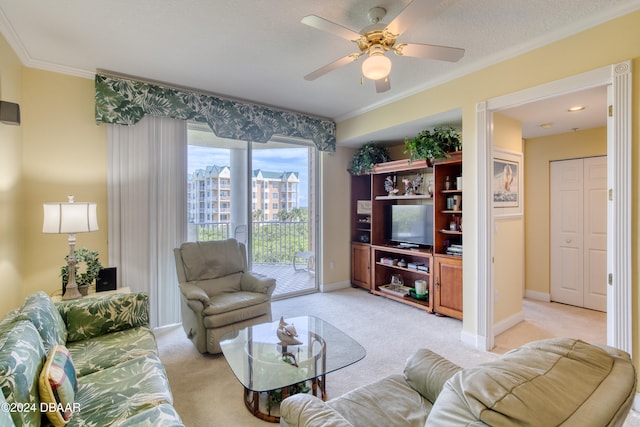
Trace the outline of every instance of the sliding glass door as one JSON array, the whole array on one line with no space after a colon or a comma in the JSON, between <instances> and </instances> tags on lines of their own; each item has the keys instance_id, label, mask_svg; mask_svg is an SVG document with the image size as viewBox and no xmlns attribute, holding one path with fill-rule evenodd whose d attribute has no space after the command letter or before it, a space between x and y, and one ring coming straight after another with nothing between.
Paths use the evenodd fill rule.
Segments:
<instances>
[{"instance_id":1,"label":"sliding glass door","mask_svg":"<svg viewBox=\"0 0 640 427\"><path fill-rule=\"evenodd\" d=\"M276 278L277 283L274 298L313 291L317 288L315 269L317 237L316 150L313 144L297 140L275 138L265 144L217 138L206 125L192 123L189 127L189 144L187 190L187 216L189 241L220 240L232 237L246 244L251 270Z\"/></svg>"},{"instance_id":2,"label":"sliding glass door","mask_svg":"<svg viewBox=\"0 0 640 427\"><path fill-rule=\"evenodd\" d=\"M253 270L277 279L276 296L307 291L316 289L315 263L316 259L316 205L315 178L316 150L313 145L289 141L272 141L266 144L252 143L251 147L252 189L251 200L252 228L250 245Z\"/></svg>"}]
</instances>

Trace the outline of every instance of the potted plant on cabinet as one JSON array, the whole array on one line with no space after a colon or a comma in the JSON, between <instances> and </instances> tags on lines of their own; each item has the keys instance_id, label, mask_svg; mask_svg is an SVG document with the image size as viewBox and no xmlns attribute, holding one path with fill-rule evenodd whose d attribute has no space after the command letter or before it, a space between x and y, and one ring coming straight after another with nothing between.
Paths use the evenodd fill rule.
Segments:
<instances>
[{"instance_id":1,"label":"potted plant on cabinet","mask_svg":"<svg viewBox=\"0 0 640 427\"><path fill-rule=\"evenodd\" d=\"M422 131L412 139L406 138L404 153L410 153L409 162L423 159L430 163L435 160L447 158L450 152L461 150L461 143L460 132L450 126L435 127L432 131L427 129Z\"/></svg>"},{"instance_id":2,"label":"potted plant on cabinet","mask_svg":"<svg viewBox=\"0 0 640 427\"><path fill-rule=\"evenodd\" d=\"M354 175L362 175L369 174L375 164L390 161L390 156L388 150L384 147L373 142L369 142L363 146L355 153L350 166L350 172Z\"/></svg>"},{"instance_id":3,"label":"potted plant on cabinet","mask_svg":"<svg viewBox=\"0 0 640 427\"><path fill-rule=\"evenodd\" d=\"M93 284L102 268L97 251L91 251L85 248L75 250L75 255L77 263L75 267L76 273L75 277L79 292L86 297L89 286ZM67 263L61 269L61 275L64 289L69 279L69 268ZM79 263L84 263L84 267L82 272L79 271ZM65 260L68 261L69 255L65 256Z\"/></svg>"}]
</instances>

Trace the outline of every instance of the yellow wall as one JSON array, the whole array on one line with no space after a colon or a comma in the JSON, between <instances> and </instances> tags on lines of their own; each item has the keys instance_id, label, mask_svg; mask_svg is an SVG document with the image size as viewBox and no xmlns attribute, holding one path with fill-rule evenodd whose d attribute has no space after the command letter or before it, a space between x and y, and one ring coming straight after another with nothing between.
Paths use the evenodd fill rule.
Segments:
<instances>
[{"instance_id":1,"label":"yellow wall","mask_svg":"<svg viewBox=\"0 0 640 427\"><path fill-rule=\"evenodd\" d=\"M518 153L522 153L522 127L520 122L505 115L500 113L493 113L493 125L494 129L493 134L493 148L507 150Z\"/></svg>"},{"instance_id":2,"label":"yellow wall","mask_svg":"<svg viewBox=\"0 0 640 427\"><path fill-rule=\"evenodd\" d=\"M464 166L463 181L464 188L473 187L477 179L476 106L478 102L518 91L630 59L634 70L633 79L633 144L637 147L640 76L640 17L640 12L634 12L578 34L427 90L339 123L337 129L338 142L393 126L457 108L462 108L463 162ZM476 334L478 330L476 306L478 288L468 285L475 282L478 275L477 254L478 228L477 195L473 192L465 192L465 222L464 303L465 311L463 329L466 333ZM633 204L634 232L633 241L634 265L637 265L638 249L638 192L640 188L638 181L639 150L635 150L633 162L635 195ZM637 268L633 269L634 305L634 336L638 336L638 279ZM634 346L637 350L640 342L636 339Z\"/></svg>"},{"instance_id":3,"label":"yellow wall","mask_svg":"<svg viewBox=\"0 0 640 427\"><path fill-rule=\"evenodd\" d=\"M405 146L403 140L402 142L398 142L398 143L391 146L387 147L391 158L392 160L396 160L405 159L409 157L409 153L404 153Z\"/></svg>"},{"instance_id":4,"label":"yellow wall","mask_svg":"<svg viewBox=\"0 0 640 427\"><path fill-rule=\"evenodd\" d=\"M106 174L107 168L106 145L106 127L96 125L94 115L94 83L90 80L26 68L22 68L23 95L22 115L23 121L23 168L22 172L24 225L22 236L24 244L23 280L20 299L33 292L43 290L50 293L60 288L59 268L65 264L64 256L68 254L68 235L42 234L42 203L50 201L66 201L68 195L74 195L77 201L93 201L98 203L99 232L78 234L76 248L86 247L98 251L103 265L108 266L107 227L107 201Z\"/></svg>"},{"instance_id":5,"label":"yellow wall","mask_svg":"<svg viewBox=\"0 0 640 427\"><path fill-rule=\"evenodd\" d=\"M525 181L526 185L525 200L525 217L527 218L525 230L526 250L525 286L527 292L532 298L541 299L547 299L550 293L550 248L549 175L550 161L607 154L607 128L598 128L589 130L573 132L554 136L529 139L525 140Z\"/></svg>"},{"instance_id":6,"label":"yellow wall","mask_svg":"<svg viewBox=\"0 0 640 427\"><path fill-rule=\"evenodd\" d=\"M355 149L337 148L336 153L322 153L321 179L321 196L323 200L321 217L322 249L323 256L322 265L322 285L336 284L350 281L351 256L350 243L350 176L348 171Z\"/></svg>"},{"instance_id":7,"label":"yellow wall","mask_svg":"<svg viewBox=\"0 0 640 427\"><path fill-rule=\"evenodd\" d=\"M494 254L494 324L506 323L510 326L522 311L522 299L524 287L524 220L521 215L516 217L494 217ZM496 112L493 116L493 147L518 153L522 153L522 127L520 122ZM500 207L493 210L495 215L500 215Z\"/></svg>"},{"instance_id":8,"label":"yellow wall","mask_svg":"<svg viewBox=\"0 0 640 427\"><path fill-rule=\"evenodd\" d=\"M0 291L3 295L0 299L0 315L20 304L22 297L22 291L23 237L22 233L23 221L21 176L22 172L22 136L23 126L8 125L0 123ZM22 67L19 60L2 36L0 36L0 100L18 103L23 110L22 93Z\"/></svg>"}]
</instances>

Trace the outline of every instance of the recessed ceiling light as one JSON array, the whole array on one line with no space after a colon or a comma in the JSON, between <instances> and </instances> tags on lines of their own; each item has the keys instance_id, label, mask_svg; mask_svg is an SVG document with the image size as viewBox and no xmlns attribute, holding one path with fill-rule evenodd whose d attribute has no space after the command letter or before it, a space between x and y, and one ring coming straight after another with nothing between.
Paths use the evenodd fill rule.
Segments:
<instances>
[{"instance_id":1,"label":"recessed ceiling light","mask_svg":"<svg viewBox=\"0 0 640 427\"><path fill-rule=\"evenodd\" d=\"M552 127L552 123L542 123L544 124L540 124L539 126L544 129L548 129Z\"/></svg>"},{"instance_id":2,"label":"recessed ceiling light","mask_svg":"<svg viewBox=\"0 0 640 427\"><path fill-rule=\"evenodd\" d=\"M584 110L586 108L583 106L574 106L576 107L572 107L567 110L569 112L576 112Z\"/></svg>"}]
</instances>

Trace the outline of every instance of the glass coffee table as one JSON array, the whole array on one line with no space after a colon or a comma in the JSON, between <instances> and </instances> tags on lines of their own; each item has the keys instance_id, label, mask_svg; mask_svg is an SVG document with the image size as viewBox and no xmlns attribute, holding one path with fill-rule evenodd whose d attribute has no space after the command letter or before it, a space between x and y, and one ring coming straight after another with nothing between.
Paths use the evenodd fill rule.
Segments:
<instances>
[{"instance_id":1,"label":"glass coffee table","mask_svg":"<svg viewBox=\"0 0 640 427\"><path fill-rule=\"evenodd\" d=\"M277 335L279 321L251 326L238 331L228 333L223 336L220 343L224 356L236 377L244 387L244 400L247 407L256 417L272 422L279 422L279 402L290 395L301 392L310 392L326 401L326 374L348 366L364 358L366 352L362 346L346 334L332 325L319 318L308 316L283 319L287 323L294 326L297 334L298 345L283 344Z\"/></svg>"}]
</instances>

